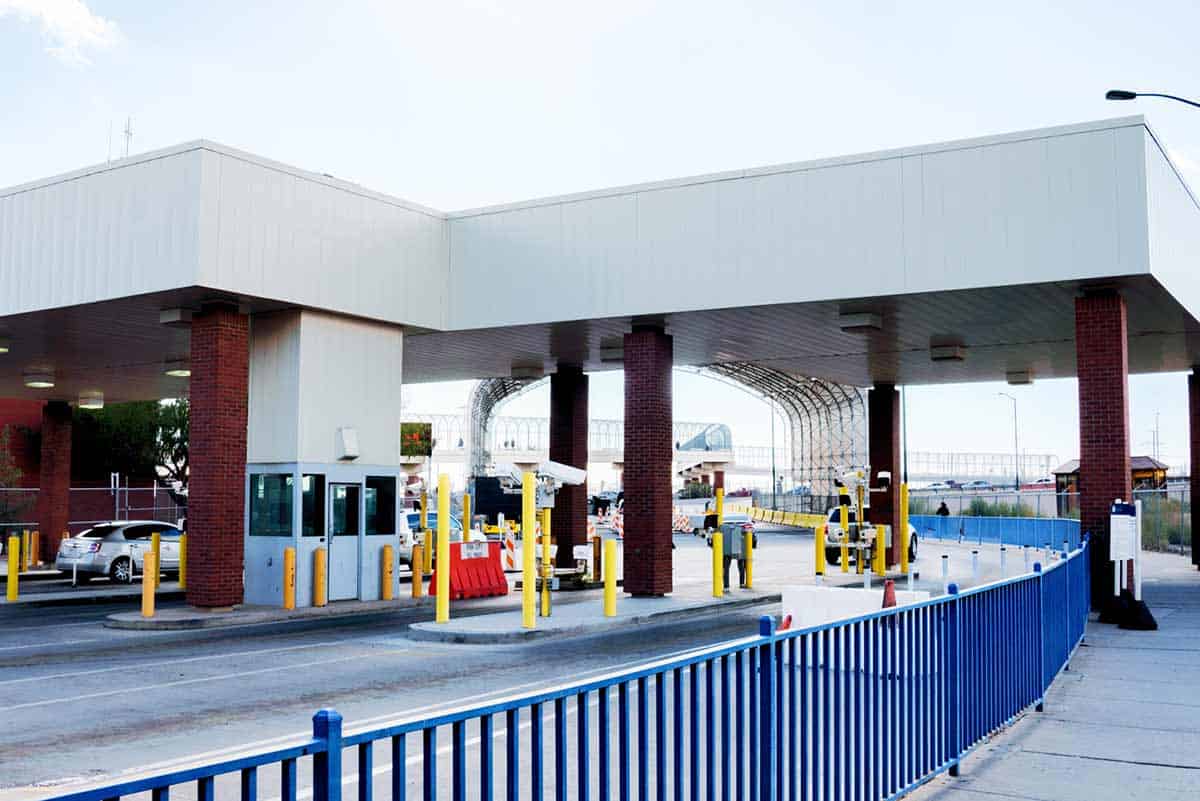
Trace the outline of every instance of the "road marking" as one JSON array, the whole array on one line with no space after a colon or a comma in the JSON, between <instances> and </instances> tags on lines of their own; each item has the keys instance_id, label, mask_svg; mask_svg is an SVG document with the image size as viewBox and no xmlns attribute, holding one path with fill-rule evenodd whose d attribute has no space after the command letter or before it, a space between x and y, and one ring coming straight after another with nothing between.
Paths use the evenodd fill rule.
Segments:
<instances>
[{"instance_id":1,"label":"road marking","mask_svg":"<svg viewBox=\"0 0 1200 801\"><path fill-rule=\"evenodd\" d=\"M355 655L325 660L320 660L292 665L270 667L247 671L223 674L215 676L194 678L85 694L76 696L55 698L4 707L0 707L1 712L45 706L116 695L125 695L149 690L224 680L283 670L295 670L319 665L330 664L360 659L361 655Z\"/></svg>"},{"instance_id":2,"label":"road marking","mask_svg":"<svg viewBox=\"0 0 1200 801\"><path fill-rule=\"evenodd\" d=\"M6 646L0 646L0 651L15 650L63 645L100 642L101 638L94 638L92 639L85 639L61 641L54 641L37 643L24 645Z\"/></svg>"},{"instance_id":3,"label":"road marking","mask_svg":"<svg viewBox=\"0 0 1200 801\"><path fill-rule=\"evenodd\" d=\"M138 662L106 668L101 668L4 680L0 680L0 685L14 684L49 679L59 679L93 675L117 671L122 671L219 659L275 653L312 648L317 648L345 643L345 640L332 640L300 645L233 652L193 657L188 657L150 662Z\"/></svg>"}]
</instances>

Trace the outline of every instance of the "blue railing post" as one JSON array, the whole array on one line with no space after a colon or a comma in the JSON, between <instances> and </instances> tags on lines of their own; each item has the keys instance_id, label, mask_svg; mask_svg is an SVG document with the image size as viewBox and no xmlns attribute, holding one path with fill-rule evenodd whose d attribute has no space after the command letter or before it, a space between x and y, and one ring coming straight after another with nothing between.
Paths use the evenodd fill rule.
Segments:
<instances>
[{"instance_id":1,"label":"blue railing post","mask_svg":"<svg viewBox=\"0 0 1200 801\"><path fill-rule=\"evenodd\" d=\"M341 801L342 775L342 716L333 709L321 709L313 716L313 738L322 742L322 748L313 755L313 801Z\"/></svg>"},{"instance_id":2,"label":"blue railing post","mask_svg":"<svg viewBox=\"0 0 1200 801\"><path fill-rule=\"evenodd\" d=\"M1073 628L1072 611L1074 600L1072 595L1070 575L1071 571L1070 556L1068 548L1064 547L1062 558L1066 563L1063 567L1066 584L1066 591L1064 607L1064 616L1065 620L1064 631L1065 646L1063 651L1065 660L1063 667L1064 671L1070 671L1071 640Z\"/></svg>"},{"instance_id":3,"label":"blue railing post","mask_svg":"<svg viewBox=\"0 0 1200 801\"><path fill-rule=\"evenodd\" d=\"M768 639L759 649L758 668L759 694L758 692L760 733L758 752L760 759L758 771L759 788L758 801L774 801L776 788L776 716L775 707L776 701L774 684L775 672L774 619L768 615L760 616L759 635Z\"/></svg>"},{"instance_id":4,"label":"blue railing post","mask_svg":"<svg viewBox=\"0 0 1200 801\"><path fill-rule=\"evenodd\" d=\"M948 587L948 592L951 597L946 606L948 619L947 666L947 692L946 735L950 759L949 776L959 776L959 756L961 752L960 734L961 730L961 635L959 601L959 590L957 584L951 583Z\"/></svg>"},{"instance_id":5,"label":"blue railing post","mask_svg":"<svg viewBox=\"0 0 1200 801\"><path fill-rule=\"evenodd\" d=\"M1045 621L1045 587L1042 566L1040 562L1035 562L1033 566L1036 580L1038 603L1036 626L1037 667L1038 673L1037 678L1038 698L1035 708L1039 712L1044 711L1045 675L1044 633Z\"/></svg>"}]
</instances>

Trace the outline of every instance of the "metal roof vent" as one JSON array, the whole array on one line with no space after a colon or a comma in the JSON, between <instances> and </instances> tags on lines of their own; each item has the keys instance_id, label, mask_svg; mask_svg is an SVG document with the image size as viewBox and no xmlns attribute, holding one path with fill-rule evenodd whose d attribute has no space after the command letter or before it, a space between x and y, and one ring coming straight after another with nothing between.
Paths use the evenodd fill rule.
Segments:
<instances>
[{"instance_id":1,"label":"metal roof vent","mask_svg":"<svg viewBox=\"0 0 1200 801\"><path fill-rule=\"evenodd\" d=\"M1011 370L1006 372L1006 380L1009 385L1028 385L1033 383L1033 376L1031 370L1027 369Z\"/></svg>"}]
</instances>

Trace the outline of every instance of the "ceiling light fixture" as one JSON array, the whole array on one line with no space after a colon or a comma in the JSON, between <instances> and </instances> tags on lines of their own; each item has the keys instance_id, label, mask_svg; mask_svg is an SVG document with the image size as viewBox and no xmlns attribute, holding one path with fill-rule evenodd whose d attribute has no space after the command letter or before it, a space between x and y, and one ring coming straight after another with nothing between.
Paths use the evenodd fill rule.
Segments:
<instances>
[{"instance_id":1,"label":"ceiling light fixture","mask_svg":"<svg viewBox=\"0 0 1200 801\"><path fill-rule=\"evenodd\" d=\"M46 389L55 387L55 377L53 371L43 370L35 370L24 372L24 386L35 389Z\"/></svg>"},{"instance_id":2,"label":"ceiling light fixture","mask_svg":"<svg viewBox=\"0 0 1200 801\"><path fill-rule=\"evenodd\" d=\"M191 376L190 363L186 360L173 360L166 363L164 371L164 375L180 378L186 378Z\"/></svg>"},{"instance_id":3,"label":"ceiling light fixture","mask_svg":"<svg viewBox=\"0 0 1200 801\"><path fill-rule=\"evenodd\" d=\"M8 353L10 350L10 340L6 337L0 337L0 354Z\"/></svg>"},{"instance_id":4,"label":"ceiling light fixture","mask_svg":"<svg viewBox=\"0 0 1200 801\"><path fill-rule=\"evenodd\" d=\"M1006 372L1006 382L1010 385L1028 385L1033 383L1033 376L1031 370L1027 369L1021 369L1017 370L1011 370Z\"/></svg>"},{"instance_id":5,"label":"ceiling light fixture","mask_svg":"<svg viewBox=\"0 0 1200 801\"><path fill-rule=\"evenodd\" d=\"M95 410L104 408L104 394L100 391L82 391L78 397L78 408Z\"/></svg>"},{"instance_id":6,"label":"ceiling light fixture","mask_svg":"<svg viewBox=\"0 0 1200 801\"><path fill-rule=\"evenodd\" d=\"M954 344L946 345L930 346L930 357L933 362L961 361L965 360L966 352L965 346Z\"/></svg>"}]
</instances>

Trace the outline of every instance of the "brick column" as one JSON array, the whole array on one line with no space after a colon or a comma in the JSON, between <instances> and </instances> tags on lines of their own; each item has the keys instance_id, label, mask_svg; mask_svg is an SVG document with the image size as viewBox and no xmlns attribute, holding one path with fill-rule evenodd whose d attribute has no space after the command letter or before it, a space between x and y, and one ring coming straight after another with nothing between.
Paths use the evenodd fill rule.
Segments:
<instances>
[{"instance_id":1,"label":"brick column","mask_svg":"<svg viewBox=\"0 0 1200 801\"><path fill-rule=\"evenodd\" d=\"M1200 497L1200 374L1197 366L1188 377L1190 453L1190 497L1194 499ZM1191 519L1192 563L1200 569L1200 516L1193 513Z\"/></svg>"},{"instance_id":2,"label":"brick column","mask_svg":"<svg viewBox=\"0 0 1200 801\"><path fill-rule=\"evenodd\" d=\"M586 470L588 465L588 378L579 366L561 366L550 378L550 429L549 456L551 460ZM587 485L576 486L565 486L558 492L552 514L552 532L557 544L556 566L564 568L574 568L573 545L587 545Z\"/></svg>"},{"instance_id":3,"label":"brick column","mask_svg":"<svg viewBox=\"0 0 1200 801\"><path fill-rule=\"evenodd\" d=\"M1109 291L1085 295L1075 300L1075 326L1080 432L1080 463L1079 482L1081 531L1092 533L1094 549L1091 556L1093 605L1098 604L1112 595L1112 563L1108 560L1109 506L1115 498L1130 499L1132 495L1129 446L1127 319L1125 302L1118 293Z\"/></svg>"},{"instance_id":4,"label":"brick column","mask_svg":"<svg viewBox=\"0 0 1200 801\"><path fill-rule=\"evenodd\" d=\"M704 486L710 486L710 475L706 473L701 475L700 479L700 483Z\"/></svg>"},{"instance_id":5,"label":"brick column","mask_svg":"<svg viewBox=\"0 0 1200 801\"><path fill-rule=\"evenodd\" d=\"M206 306L193 320L191 333L190 430L190 465L188 519L188 602L197 607L229 607L243 601L243 547L248 405L248 317L225 305Z\"/></svg>"},{"instance_id":6,"label":"brick column","mask_svg":"<svg viewBox=\"0 0 1200 801\"><path fill-rule=\"evenodd\" d=\"M69 404L63 401L48 401L42 411L40 457L40 477L37 504L37 517L40 534L40 557L43 562L52 563L56 556L62 535L68 526L69 496L71 471L72 433L72 410Z\"/></svg>"},{"instance_id":7,"label":"brick column","mask_svg":"<svg viewBox=\"0 0 1200 801\"><path fill-rule=\"evenodd\" d=\"M887 554L888 565L898 564L900 560L899 512L900 448L900 396L892 384L876 384L868 393L868 440L870 473L870 486L879 486L878 475L880 471L890 472L892 479L887 492L871 492L868 522L892 526L893 533L892 542Z\"/></svg>"},{"instance_id":8,"label":"brick column","mask_svg":"<svg viewBox=\"0 0 1200 801\"><path fill-rule=\"evenodd\" d=\"M713 476L713 486L714 492L718 489L724 489L725 485L724 481L725 477L725 470L715 470Z\"/></svg>"},{"instance_id":9,"label":"brick column","mask_svg":"<svg viewBox=\"0 0 1200 801\"><path fill-rule=\"evenodd\" d=\"M624 590L636 596L661 596L672 591L672 471L673 453L672 430L672 382L673 340L659 328L635 326L633 332L624 336L625 413L624 453Z\"/></svg>"}]
</instances>

